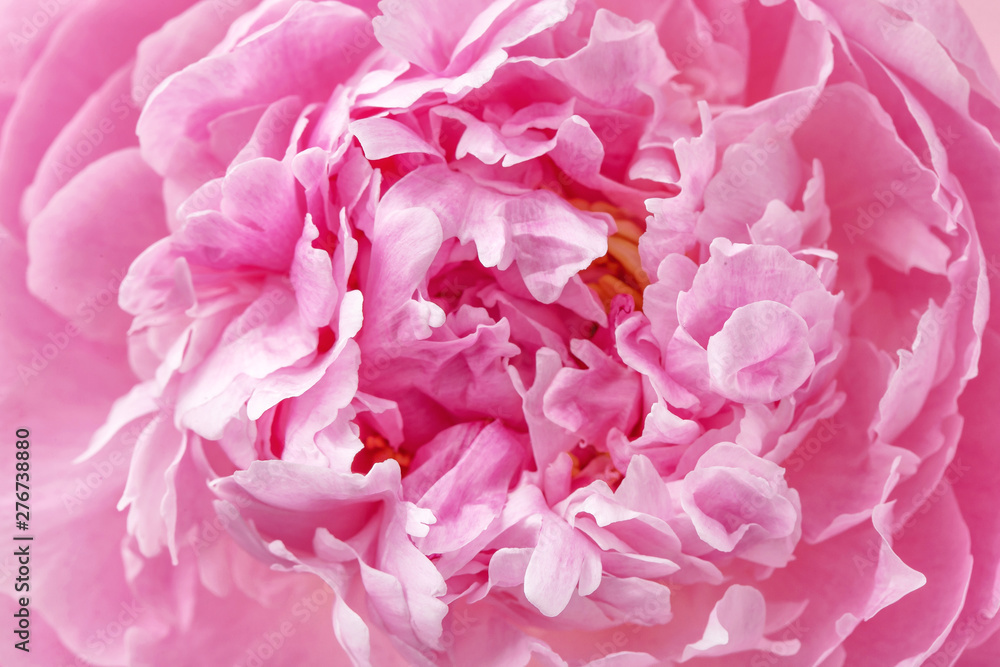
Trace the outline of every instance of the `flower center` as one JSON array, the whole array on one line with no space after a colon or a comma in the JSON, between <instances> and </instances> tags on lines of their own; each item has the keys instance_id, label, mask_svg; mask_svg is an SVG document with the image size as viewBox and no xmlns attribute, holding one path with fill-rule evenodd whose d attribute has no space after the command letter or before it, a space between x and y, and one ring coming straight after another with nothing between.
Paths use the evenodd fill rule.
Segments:
<instances>
[{"instance_id":1,"label":"flower center","mask_svg":"<svg viewBox=\"0 0 1000 667\"><path fill-rule=\"evenodd\" d=\"M608 251L604 256L594 260L588 268L581 272L581 276L585 283L597 293L606 310L610 310L611 301L617 294L627 294L631 296L637 309L642 310L642 291L651 283L642 268L638 248L639 239L644 230L639 225L626 218L621 210L603 202L591 203L577 199L569 201L578 209L611 214L619 230L608 239Z\"/></svg>"},{"instance_id":2,"label":"flower center","mask_svg":"<svg viewBox=\"0 0 1000 667\"><path fill-rule=\"evenodd\" d=\"M364 447L356 456L353 462L352 471L356 473L367 474L375 464L385 461L391 458L396 460L400 466L402 474L406 474L411 463L411 455L403 451L398 451L392 448L384 437L376 433L363 437Z\"/></svg>"},{"instance_id":3,"label":"flower center","mask_svg":"<svg viewBox=\"0 0 1000 667\"><path fill-rule=\"evenodd\" d=\"M598 451L591 446L577 447L567 453L572 461L572 467L570 472L573 488L579 488L587 485L596 480L601 480L607 483L612 490L616 490L618 486L625 477L615 466L609 453Z\"/></svg>"}]
</instances>

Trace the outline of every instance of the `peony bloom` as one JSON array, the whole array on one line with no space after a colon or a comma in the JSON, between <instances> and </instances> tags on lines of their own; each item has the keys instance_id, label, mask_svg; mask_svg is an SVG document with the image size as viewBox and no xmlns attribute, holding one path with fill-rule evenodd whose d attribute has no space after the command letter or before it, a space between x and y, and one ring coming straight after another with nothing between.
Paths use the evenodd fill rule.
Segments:
<instances>
[{"instance_id":1,"label":"peony bloom","mask_svg":"<svg viewBox=\"0 0 1000 667\"><path fill-rule=\"evenodd\" d=\"M969 20L952 0L382 0L42 0L2 0L0 13L9 37L0 84L1 415L11 446L0 459L8 508L19 471L30 486L30 535L30 587L21 591L17 556L0 556L5 618L30 610L30 639L8 632L0 648L3 665L574 666L995 665L1000 659L1000 489L996 481L1000 306L988 296L1000 269L1000 81Z\"/></svg>"}]
</instances>

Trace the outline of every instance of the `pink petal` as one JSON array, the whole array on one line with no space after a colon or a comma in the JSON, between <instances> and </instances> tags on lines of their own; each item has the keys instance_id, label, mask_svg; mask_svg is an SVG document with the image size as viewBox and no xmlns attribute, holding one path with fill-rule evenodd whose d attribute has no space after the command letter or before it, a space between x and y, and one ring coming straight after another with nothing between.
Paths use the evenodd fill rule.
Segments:
<instances>
[{"instance_id":1,"label":"pink petal","mask_svg":"<svg viewBox=\"0 0 1000 667\"><path fill-rule=\"evenodd\" d=\"M583 588L585 572L596 564L599 573L600 567L596 548L558 517L546 516L542 520L537 542L524 575L524 595L545 616L552 617L562 612L570 601L578 584Z\"/></svg>"},{"instance_id":2,"label":"pink petal","mask_svg":"<svg viewBox=\"0 0 1000 667\"><path fill-rule=\"evenodd\" d=\"M78 111L86 99L133 55L137 45L142 38L189 4L191 0L168 0L148 7L124 0L102 0L85 4L60 20L59 30L52 35L45 51L21 86L6 123L0 150L0 219L8 229L19 230L21 218L19 208L23 191L32 180L46 150L60 131Z\"/></svg>"},{"instance_id":3,"label":"pink petal","mask_svg":"<svg viewBox=\"0 0 1000 667\"><path fill-rule=\"evenodd\" d=\"M132 318L117 307L117 293L130 263L146 246L167 233L160 195L160 181L142 161L136 149L128 149L105 157L84 170L56 195L32 223L28 231L29 254L28 281L33 292L72 322L84 336L101 340L122 340ZM123 228L120 220L128 220L129 224Z\"/></svg>"},{"instance_id":4,"label":"pink petal","mask_svg":"<svg viewBox=\"0 0 1000 667\"><path fill-rule=\"evenodd\" d=\"M460 548L479 536L484 529L497 518L507 499L507 492L513 476L520 468L524 452L521 444L497 421L482 431L461 454L461 458L449 469L416 501L417 505L431 510L437 520L426 537L416 543L425 554L443 553ZM488 460L488 467L482 464Z\"/></svg>"},{"instance_id":5,"label":"pink petal","mask_svg":"<svg viewBox=\"0 0 1000 667\"><path fill-rule=\"evenodd\" d=\"M728 399L742 403L767 403L779 400L792 393L809 378L815 366L814 357L807 340L808 329L804 320L790 308L774 301L761 301L736 308L720 332L710 337L708 345L708 364L713 389Z\"/></svg>"}]
</instances>

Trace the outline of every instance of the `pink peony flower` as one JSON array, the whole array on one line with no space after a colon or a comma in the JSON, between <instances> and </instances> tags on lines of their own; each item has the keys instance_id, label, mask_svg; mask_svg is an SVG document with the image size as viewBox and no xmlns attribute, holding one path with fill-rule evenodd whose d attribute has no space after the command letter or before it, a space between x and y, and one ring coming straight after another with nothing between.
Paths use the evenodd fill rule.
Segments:
<instances>
[{"instance_id":1,"label":"pink peony flower","mask_svg":"<svg viewBox=\"0 0 1000 667\"><path fill-rule=\"evenodd\" d=\"M1000 538L997 429L1000 305L988 299L1000 249L1000 81L970 21L952 0L672 0L664 1L292 0L1 0L8 49L0 78L2 418L10 446L0 458L6 507L26 483L31 517L9 534L32 537L27 576L17 555L0 556L5 665L394 665L646 667L656 665L992 665L1000 660Z\"/></svg>"}]
</instances>

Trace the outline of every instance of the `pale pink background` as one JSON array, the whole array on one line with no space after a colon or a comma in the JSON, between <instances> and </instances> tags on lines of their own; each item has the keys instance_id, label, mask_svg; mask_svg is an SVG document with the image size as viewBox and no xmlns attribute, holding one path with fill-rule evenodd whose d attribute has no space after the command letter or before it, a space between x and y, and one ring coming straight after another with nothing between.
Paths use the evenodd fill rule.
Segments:
<instances>
[{"instance_id":1,"label":"pale pink background","mask_svg":"<svg viewBox=\"0 0 1000 667\"><path fill-rule=\"evenodd\" d=\"M981 38L984 42L990 54L995 67L1000 71L1000 0L959 0L961 4L971 18Z\"/></svg>"}]
</instances>

